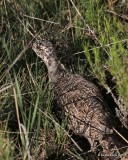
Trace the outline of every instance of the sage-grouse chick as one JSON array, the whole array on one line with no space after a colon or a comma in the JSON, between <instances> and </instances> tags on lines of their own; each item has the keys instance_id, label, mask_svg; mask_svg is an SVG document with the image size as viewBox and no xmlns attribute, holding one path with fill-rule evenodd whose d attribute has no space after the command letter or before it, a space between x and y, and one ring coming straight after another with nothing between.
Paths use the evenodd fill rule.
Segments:
<instances>
[{"instance_id":1,"label":"sage-grouse chick","mask_svg":"<svg viewBox=\"0 0 128 160\"><path fill-rule=\"evenodd\" d=\"M111 113L109 112L103 99L97 87L91 82L85 79L81 76L79 75L75 75L67 72L64 67L57 58L55 49L51 43L45 40L41 40L37 39L33 44L32 48L39 57L43 60L47 67L48 71L49 80L53 87L54 97L56 98L59 108L62 112L67 118L67 124L70 130L71 130L76 134L86 137L90 143L92 151L93 150L97 147L96 146L100 145L102 149L98 156L100 156L104 159L111 159L111 155L115 160L117 155L113 155L111 154L115 152L113 150L116 146L114 142L113 133L113 129L112 121L113 121Z\"/></svg>"}]
</instances>

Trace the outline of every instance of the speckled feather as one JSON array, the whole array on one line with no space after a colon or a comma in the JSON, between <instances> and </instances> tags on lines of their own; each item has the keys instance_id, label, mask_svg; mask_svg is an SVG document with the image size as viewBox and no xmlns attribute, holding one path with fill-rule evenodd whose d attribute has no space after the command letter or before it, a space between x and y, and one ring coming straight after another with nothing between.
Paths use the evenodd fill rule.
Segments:
<instances>
[{"instance_id":1,"label":"speckled feather","mask_svg":"<svg viewBox=\"0 0 128 160\"><path fill-rule=\"evenodd\" d=\"M64 112L67 117L68 122L68 126L71 130L77 134L85 136L89 141L92 147L95 146L94 140L95 141L100 141L102 140L104 135L113 133L111 116L108 110L107 109L103 99L96 86L92 83L80 76L67 73L63 73L65 74L59 74L56 83L54 83L54 94L59 106L60 106L60 110L64 111Z\"/></svg>"}]
</instances>

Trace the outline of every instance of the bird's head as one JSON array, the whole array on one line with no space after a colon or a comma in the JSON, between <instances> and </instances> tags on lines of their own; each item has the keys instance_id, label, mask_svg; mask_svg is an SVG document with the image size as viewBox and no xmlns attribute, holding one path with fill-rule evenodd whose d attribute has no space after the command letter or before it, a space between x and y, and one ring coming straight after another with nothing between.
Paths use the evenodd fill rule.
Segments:
<instances>
[{"instance_id":1,"label":"bird's head","mask_svg":"<svg viewBox=\"0 0 128 160\"><path fill-rule=\"evenodd\" d=\"M46 40L39 39L35 39L37 40L32 44L32 48L37 55L38 56L43 60L47 67L50 81L56 81L57 78L56 75L57 74L63 71L65 71L65 69L63 65L63 64L60 63L60 61L58 61L56 54L55 48L53 47L52 43Z\"/></svg>"},{"instance_id":2,"label":"bird's head","mask_svg":"<svg viewBox=\"0 0 128 160\"><path fill-rule=\"evenodd\" d=\"M56 59L55 48L54 48L52 43L46 40L40 39L36 39L32 46L32 48L37 55L38 56L44 61L47 66L49 62L50 64L50 60L51 58Z\"/></svg>"}]
</instances>

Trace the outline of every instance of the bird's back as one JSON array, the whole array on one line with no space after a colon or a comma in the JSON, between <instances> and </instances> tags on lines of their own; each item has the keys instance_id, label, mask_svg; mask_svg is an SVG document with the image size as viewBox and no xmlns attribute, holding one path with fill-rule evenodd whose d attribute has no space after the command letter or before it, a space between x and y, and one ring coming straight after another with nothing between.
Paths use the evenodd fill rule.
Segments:
<instances>
[{"instance_id":1,"label":"bird's back","mask_svg":"<svg viewBox=\"0 0 128 160\"><path fill-rule=\"evenodd\" d=\"M113 116L113 115L108 107L105 102L97 87L91 82L78 75L74 75L66 72L62 72L57 76L57 80L54 84L53 82L53 87L54 97L58 104L58 109L63 117L62 118L66 117L69 130L72 130L75 134L86 137L87 138L91 146L91 150L97 152L97 145L101 146L102 150L100 152L99 157L101 157L101 159L110 160L115 159L115 160L119 159L118 154L117 146L116 146L115 142L118 143L114 134L113 133L114 122L115 120Z\"/></svg>"},{"instance_id":2,"label":"bird's back","mask_svg":"<svg viewBox=\"0 0 128 160\"><path fill-rule=\"evenodd\" d=\"M54 89L53 90L55 95L55 99L57 100L58 105L63 112L64 112L68 119L68 125L71 130L77 134L83 135L94 140L99 140L103 138L103 135L108 134L112 134L113 130L112 129L112 122L111 118L112 118L111 114L108 110L104 101L97 87L91 82L78 75L75 75L67 73L60 73L62 74L58 75L57 81L54 85Z\"/></svg>"}]
</instances>

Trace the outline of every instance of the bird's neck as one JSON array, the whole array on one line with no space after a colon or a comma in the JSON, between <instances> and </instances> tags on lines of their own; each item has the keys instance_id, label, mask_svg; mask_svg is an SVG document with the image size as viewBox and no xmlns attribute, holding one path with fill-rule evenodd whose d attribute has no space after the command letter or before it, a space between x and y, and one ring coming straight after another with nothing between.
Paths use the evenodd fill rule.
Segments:
<instances>
[{"instance_id":1,"label":"bird's neck","mask_svg":"<svg viewBox=\"0 0 128 160\"><path fill-rule=\"evenodd\" d=\"M56 59L58 58L52 58L52 57L48 60L50 61L46 64L48 71L49 81L52 82L56 82L57 80L58 75L63 71L65 70L64 66L60 63L61 62Z\"/></svg>"}]
</instances>

